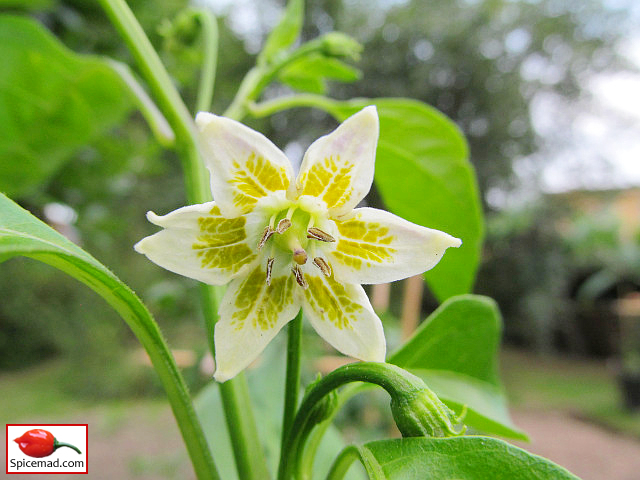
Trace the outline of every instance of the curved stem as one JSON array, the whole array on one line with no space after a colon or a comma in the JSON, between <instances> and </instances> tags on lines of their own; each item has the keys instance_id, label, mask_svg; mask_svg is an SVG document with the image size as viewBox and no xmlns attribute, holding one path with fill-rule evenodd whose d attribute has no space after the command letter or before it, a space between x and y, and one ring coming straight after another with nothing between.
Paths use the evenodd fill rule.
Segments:
<instances>
[{"instance_id":1,"label":"curved stem","mask_svg":"<svg viewBox=\"0 0 640 480\"><path fill-rule=\"evenodd\" d=\"M357 381L372 383L380 386L391 393L406 390L414 390L415 386L411 378L407 377L408 372L394 365L385 363L361 362L340 367L312 385L305 395L297 413L283 449L278 472L278 480L288 480L291 476L296 459L299 455L311 428L308 424L315 406L326 395L345 384Z\"/></svg>"},{"instance_id":2,"label":"curved stem","mask_svg":"<svg viewBox=\"0 0 640 480\"><path fill-rule=\"evenodd\" d=\"M168 122L156 105L135 77L128 65L110 58L106 60L118 74L128 87L134 98L139 109L149 126L157 141L163 146L169 148L175 146L175 134Z\"/></svg>"},{"instance_id":3,"label":"curved stem","mask_svg":"<svg viewBox=\"0 0 640 480\"><path fill-rule=\"evenodd\" d=\"M359 456L357 448L353 446L350 446L343 449L333 463L327 475L326 480L342 480L355 460L359 460Z\"/></svg>"},{"instance_id":4,"label":"curved stem","mask_svg":"<svg viewBox=\"0 0 640 480\"><path fill-rule=\"evenodd\" d=\"M275 62L271 64L256 66L251 69L245 77L234 99L223 115L238 120L242 119L249 111L249 104L257 99L264 89L277 75L281 70L293 62L303 57L315 52L322 51L326 48L323 38L318 38L302 45L297 49L284 56Z\"/></svg>"},{"instance_id":5,"label":"curved stem","mask_svg":"<svg viewBox=\"0 0 640 480\"><path fill-rule=\"evenodd\" d=\"M209 111L212 103L216 73L219 34L216 20L212 13L207 9L194 9L193 14L200 24L202 31L202 36L203 60L198 88L196 104L196 112L203 111Z\"/></svg>"},{"instance_id":6,"label":"curved stem","mask_svg":"<svg viewBox=\"0 0 640 480\"><path fill-rule=\"evenodd\" d=\"M42 253L28 255L33 258L56 267L88 285L114 308L128 325L145 349L163 386L184 441L198 479L203 480L220 479L203 432L189 395L187 386L163 337L157 324L148 310L135 294L113 274L104 275L104 271L90 263L81 266L76 258Z\"/></svg>"},{"instance_id":7,"label":"curved stem","mask_svg":"<svg viewBox=\"0 0 640 480\"><path fill-rule=\"evenodd\" d=\"M282 97L258 103L248 103L248 110L251 115L257 118L265 117L284 110L300 107L314 107L326 111L330 111L338 106L340 102L336 100L320 95L312 94L297 94Z\"/></svg>"},{"instance_id":8,"label":"curved stem","mask_svg":"<svg viewBox=\"0 0 640 480\"><path fill-rule=\"evenodd\" d=\"M282 451L285 446L285 441L288 436L296 411L298 403L298 395L300 387L300 352L302 328L302 309L297 315L289 324L288 331L287 361L284 405L281 443Z\"/></svg>"},{"instance_id":9,"label":"curved stem","mask_svg":"<svg viewBox=\"0 0 640 480\"><path fill-rule=\"evenodd\" d=\"M304 448L296 460L295 471L295 478L299 480L311 480L313 477L313 467L316 454L325 433L344 404L355 395L361 392L373 387L371 384L359 383L353 383L343 388L339 393L337 397L337 403L334 410L328 418L309 430L308 434L301 438L301 444Z\"/></svg>"}]
</instances>

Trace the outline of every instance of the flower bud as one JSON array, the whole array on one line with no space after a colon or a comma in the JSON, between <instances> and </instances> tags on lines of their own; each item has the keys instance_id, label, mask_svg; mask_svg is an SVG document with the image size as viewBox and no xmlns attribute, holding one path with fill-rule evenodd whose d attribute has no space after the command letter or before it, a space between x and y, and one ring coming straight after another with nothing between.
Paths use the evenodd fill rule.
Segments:
<instances>
[{"instance_id":1,"label":"flower bud","mask_svg":"<svg viewBox=\"0 0 640 480\"><path fill-rule=\"evenodd\" d=\"M359 60L363 46L351 37L343 33L337 32L331 32L321 37L324 54L328 56L348 58L354 60Z\"/></svg>"},{"instance_id":2,"label":"flower bud","mask_svg":"<svg viewBox=\"0 0 640 480\"><path fill-rule=\"evenodd\" d=\"M409 392L399 392L391 398L391 408L394 420L403 437L446 437L462 435L466 430L464 424L458 432L454 427L460 423L466 412L466 408L459 417L450 409L430 390L426 386Z\"/></svg>"}]
</instances>

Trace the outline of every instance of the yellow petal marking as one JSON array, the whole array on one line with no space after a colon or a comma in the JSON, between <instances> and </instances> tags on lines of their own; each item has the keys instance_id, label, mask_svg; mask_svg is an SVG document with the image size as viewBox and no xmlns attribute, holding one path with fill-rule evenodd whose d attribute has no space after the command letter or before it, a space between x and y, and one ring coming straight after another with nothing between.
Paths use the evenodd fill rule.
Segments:
<instances>
[{"instance_id":1,"label":"yellow petal marking","mask_svg":"<svg viewBox=\"0 0 640 480\"><path fill-rule=\"evenodd\" d=\"M368 267L375 263L379 264L392 259L392 255L396 250L388 246L395 240L395 236L389 233L389 228L382 226L378 223L359 221L357 217L346 221L335 221L337 227L340 234L333 256L344 264L355 269L360 269L364 261Z\"/></svg>"},{"instance_id":2,"label":"yellow petal marking","mask_svg":"<svg viewBox=\"0 0 640 480\"><path fill-rule=\"evenodd\" d=\"M335 280L334 277L321 277L308 275L307 280L309 287L304 292L306 298L308 303L315 312L324 320L329 320L337 329L352 329L352 322L356 322L361 315L364 309L359 303L353 301L349 296L344 286Z\"/></svg>"},{"instance_id":3,"label":"yellow petal marking","mask_svg":"<svg viewBox=\"0 0 640 480\"><path fill-rule=\"evenodd\" d=\"M213 268L225 270L235 273L242 267L255 259L256 255L246 243L245 218L241 216L233 219L227 219L221 216L217 205L212 208L208 216L198 218L200 233L192 247L201 259L202 268Z\"/></svg>"},{"instance_id":4,"label":"yellow petal marking","mask_svg":"<svg viewBox=\"0 0 640 480\"><path fill-rule=\"evenodd\" d=\"M261 156L251 153L247 160L242 165L237 161L233 161L233 176L229 182L235 186L233 194L233 201L235 206L249 209L255 205L258 200L277 190L286 190L289 185L289 179L285 168L275 165Z\"/></svg>"},{"instance_id":5,"label":"yellow petal marking","mask_svg":"<svg viewBox=\"0 0 640 480\"><path fill-rule=\"evenodd\" d=\"M350 198L353 192L351 185L352 171L353 163L346 162L339 167L340 157L338 155L323 159L313 164L310 169L301 175L300 182L303 187L302 195L310 195L324 200L328 208L335 208L344 205Z\"/></svg>"},{"instance_id":6,"label":"yellow petal marking","mask_svg":"<svg viewBox=\"0 0 640 480\"><path fill-rule=\"evenodd\" d=\"M235 299L235 310L232 316L232 325L236 330L240 330L250 325L253 329L267 330L275 327L279 317L288 305L293 304L293 288L295 281L291 275L272 278L269 286L266 282L266 273L259 264L244 280L238 290Z\"/></svg>"}]
</instances>

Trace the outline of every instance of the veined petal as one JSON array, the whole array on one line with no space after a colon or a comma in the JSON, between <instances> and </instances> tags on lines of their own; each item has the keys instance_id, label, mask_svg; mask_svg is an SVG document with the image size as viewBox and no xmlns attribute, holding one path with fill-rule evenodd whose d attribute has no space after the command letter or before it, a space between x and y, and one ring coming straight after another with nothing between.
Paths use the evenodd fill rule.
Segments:
<instances>
[{"instance_id":1,"label":"veined petal","mask_svg":"<svg viewBox=\"0 0 640 480\"><path fill-rule=\"evenodd\" d=\"M373 180L375 155L379 131L379 122L375 106L369 106L345 120L335 131L315 141L309 148L304 157L296 183L290 187L288 195L291 200L303 195L309 195L322 199L333 216L339 216L351 211L369 191Z\"/></svg>"},{"instance_id":2,"label":"veined petal","mask_svg":"<svg viewBox=\"0 0 640 480\"><path fill-rule=\"evenodd\" d=\"M446 233L416 225L386 211L370 208L355 209L345 220L335 220L338 233L335 249L327 254L329 262L339 280L346 283L369 284L390 282L422 273L434 267L441 259L447 248L461 246L460 240Z\"/></svg>"},{"instance_id":3,"label":"veined petal","mask_svg":"<svg viewBox=\"0 0 640 480\"><path fill-rule=\"evenodd\" d=\"M304 292L303 311L317 332L321 336L335 348L344 354L365 361L385 361L386 347L384 333L380 319L374 312L366 294L360 285L338 283L333 276L327 277L318 271L304 274L309 286Z\"/></svg>"},{"instance_id":4,"label":"veined petal","mask_svg":"<svg viewBox=\"0 0 640 480\"><path fill-rule=\"evenodd\" d=\"M215 349L216 371L214 377L218 382L223 382L233 377L251 363L261 352L282 327L292 319L300 309L299 288L290 272L277 272L282 275L273 276L269 286L266 282L265 265L257 265L246 277L238 278L231 283L224 296L220 309L220 319L215 327Z\"/></svg>"},{"instance_id":5,"label":"veined petal","mask_svg":"<svg viewBox=\"0 0 640 480\"><path fill-rule=\"evenodd\" d=\"M181 208L163 216L159 216L152 212L147 213L148 220L165 229L143 239L134 246L135 250L145 255L156 264L170 271L214 285L222 285L241 274L257 261L256 244L258 240L255 235L248 235L245 227L246 218L242 216L229 219L223 217L216 202L210 202L203 204L193 205Z\"/></svg>"},{"instance_id":6,"label":"veined petal","mask_svg":"<svg viewBox=\"0 0 640 480\"><path fill-rule=\"evenodd\" d=\"M214 197L224 216L235 217L250 211L260 199L279 190L287 190L293 175L291 165L288 159L274 144L261 134L236 121L201 111L196 117L196 123L200 132L200 141L203 151L205 164L211 175L211 186Z\"/></svg>"}]
</instances>

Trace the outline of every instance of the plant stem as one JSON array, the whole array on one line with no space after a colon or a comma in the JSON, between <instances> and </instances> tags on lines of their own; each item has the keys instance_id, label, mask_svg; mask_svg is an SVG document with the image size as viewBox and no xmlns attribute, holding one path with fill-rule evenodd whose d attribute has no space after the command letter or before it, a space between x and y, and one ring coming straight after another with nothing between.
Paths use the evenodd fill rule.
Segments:
<instances>
[{"instance_id":1,"label":"plant stem","mask_svg":"<svg viewBox=\"0 0 640 480\"><path fill-rule=\"evenodd\" d=\"M189 112L142 28L124 0L99 0L110 19L128 45L142 73L175 134L177 151L184 167L188 203L203 203L211 199L208 177L199 154L195 128ZM240 375L221 386L220 390L226 415L227 424L234 449L236 465L243 480L263 480L269 476L265 458L261 447L244 377ZM208 333L212 333L216 319L217 305L214 288L205 286L200 292ZM208 450L206 454L210 461L210 473L202 473L204 468L195 467L199 478L216 479L218 476ZM195 442L185 436L188 448ZM179 426L183 428L182 419L178 419Z\"/></svg>"},{"instance_id":2,"label":"plant stem","mask_svg":"<svg viewBox=\"0 0 640 480\"><path fill-rule=\"evenodd\" d=\"M295 94L274 99L258 103L248 103L248 109L252 116L259 118L271 115L280 111L300 107L313 107L330 112L341 104L346 102L341 102L321 95L311 94Z\"/></svg>"},{"instance_id":3,"label":"plant stem","mask_svg":"<svg viewBox=\"0 0 640 480\"><path fill-rule=\"evenodd\" d=\"M335 459L327 475L326 480L342 480L346 474L353 462L359 458L357 448L353 446L348 446L341 451L339 455Z\"/></svg>"},{"instance_id":4,"label":"plant stem","mask_svg":"<svg viewBox=\"0 0 640 480\"><path fill-rule=\"evenodd\" d=\"M303 57L311 54L315 52L323 51L326 47L322 38L318 38L302 45L297 49L282 57L273 63L265 65L258 65L252 68L244 78L234 99L223 115L240 121L249 111L249 104L257 99L263 90L277 75L280 71L293 62Z\"/></svg>"},{"instance_id":5,"label":"plant stem","mask_svg":"<svg viewBox=\"0 0 640 480\"><path fill-rule=\"evenodd\" d=\"M190 114L148 38L132 12L124 0L99 0L112 23L125 41L136 61L142 75L148 84L160 108L176 135L176 146L183 165L187 187L187 195L189 203L201 203L211 199L208 177L198 155L195 128Z\"/></svg>"},{"instance_id":6,"label":"plant stem","mask_svg":"<svg viewBox=\"0 0 640 480\"><path fill-rule=\"evenodd\" d=\"M198 89L196 105L196 112L203 111L209 111L211 107L214 89L218 51L219 34L216 20L212 13L207 9L194 9L193 14L200 24L202 32L203 63L201 68L201 72Z\"/></svg>"},{"instance_id":7,"label":"plant stem","mask_svg":"<svg viewBox=\"0 0 640 480\"><path fill-rule=\"evenodd\" d=\"M284 405L282 431L282 438L281 448L284 449L285 441L288 436L298 405L298 395L300 387L300 358L302 326L302 309L297 315L289 324L288 331L287 361Z\"/></svg>"},{"instance_id":8,"label":"plant stem","mask_svg":"<svg viewBox=\"0 0 640 480\"><path fill-rule=\"evenodd\" d=\"M325 395L347 383L359 381L376 384L390 392L416 389L409 373L397 366L385 363L361 362L340 367L313 384L306 393L296 415L283 449L278 470L278 480L287 480L291 477L297 458L301 455L304 441L309 434L313 425L308 424L316 404L322 400Z\"/></svg>"}]
</instances>

